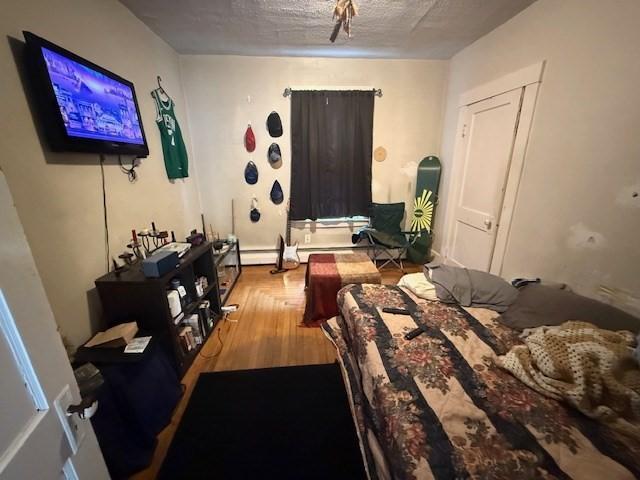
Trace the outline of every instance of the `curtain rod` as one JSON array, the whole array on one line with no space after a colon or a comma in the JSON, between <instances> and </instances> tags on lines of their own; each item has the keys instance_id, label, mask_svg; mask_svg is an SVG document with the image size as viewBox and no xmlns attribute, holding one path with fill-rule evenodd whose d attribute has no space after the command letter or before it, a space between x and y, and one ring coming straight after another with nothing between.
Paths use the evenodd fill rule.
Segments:
<instances>
[{"instance_id":1,"label":"curtain rod","mask_svg":"<svg viewBox=\"0 0 640 480\"><path fill-rule=\"evenodd\" d=\"M290 96L293 90L291 87L286 87L288 88L285 88L283 93L283 97L287 97ZM373 88L374 95L378 97L382 97L383 95L382 90ZM322 89L315 88L311 89L308 90L332 90L330 89ZM351 90L369 90L367 89L361 89L356 88ZM344 88L343 90L349 90L348 88ZM305 90L303 89L295 89L298 90Z\"/></svg>"}]
</instances>

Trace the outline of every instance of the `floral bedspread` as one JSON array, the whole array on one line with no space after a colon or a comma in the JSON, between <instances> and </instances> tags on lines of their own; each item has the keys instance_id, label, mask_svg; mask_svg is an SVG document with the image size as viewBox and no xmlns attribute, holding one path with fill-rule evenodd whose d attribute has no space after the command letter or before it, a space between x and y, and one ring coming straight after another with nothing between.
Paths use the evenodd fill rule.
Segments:
<instances>
[{"instance_id":1,"label":"floral bedspread","mask_svg":"<svg viewBox=\"0 0 640 480\"><path fill-rule=\"evenodd\" d=\"M321 327L337 347L348 389L369 476L373 479L459 479L466 478L489 479L625 479L640 478L640 447L638 443L562 404L533 391L494 363L496 356L504 354L520 342L517 332L495 322L495 313L481 309L465 309L437 302L427 302L396 286L363 284L346 286L337 294L341 314ZM382 307L407 308L412 316L383 313ZM421 325L426 332L409 342L403 335Z\"/></svg>"}]
</instances>

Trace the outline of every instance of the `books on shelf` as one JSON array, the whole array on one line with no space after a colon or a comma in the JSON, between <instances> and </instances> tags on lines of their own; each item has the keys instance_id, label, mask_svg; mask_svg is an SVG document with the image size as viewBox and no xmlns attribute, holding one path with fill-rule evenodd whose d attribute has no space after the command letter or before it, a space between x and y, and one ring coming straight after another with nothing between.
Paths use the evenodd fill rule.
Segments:
<instances>
[{"instance_id":1,"label":"books on shelf","mask_svg":"<svg viewBox=\"0 0 640 480\"><path fill-rule=\"evenodd\" d=\"M207 328L203 318L197 314L192 314L184 317L181 326L181 328L178 333L181 345L185 353L197 348L203 344L206 336Z\"/></svg>"},{"instance_id":2,"label":"books on shelf","mask_svg":"<svg viewBox=\"0 0 640 480\"><path fill-rule=\"evenodd\" d=\"M195 341L197 345L201 345L204 340L204 331L201 324L200 318L197 314L193 314L188 316L184 319L183 323L191 327L191 331L193 335Z\"/></svg>"}]
</instances>

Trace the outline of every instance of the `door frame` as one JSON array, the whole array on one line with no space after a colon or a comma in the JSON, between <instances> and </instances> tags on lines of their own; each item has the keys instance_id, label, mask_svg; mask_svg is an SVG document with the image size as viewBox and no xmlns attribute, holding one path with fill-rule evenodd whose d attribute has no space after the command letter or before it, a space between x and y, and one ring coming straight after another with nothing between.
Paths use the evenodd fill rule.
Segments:
<instances>
[{"instance_id":1,"label":"door frame","mask_svg":"<svg viewBox=\"0 0 640 480\"><path fill-rule=\"evenodd\" d=\"M458 104L458 116L455 133L456 137L454 142L451 188L447 198L447 209L445 225L446 239L443 253L446 262L451 251L455 224L455 211L461 188L463 163L466 150L465 141L461 134L464 126L465 115L464 109L470 105L513 90L522 89L521 105L507 177L502 205L496 223L497 233L489 273L501 275L517 198L518 190L523 171L528 140L533 121L535 107L544 69L545 61L541 61L478 86L460 94Z\"/></svg>"}]
</instances>

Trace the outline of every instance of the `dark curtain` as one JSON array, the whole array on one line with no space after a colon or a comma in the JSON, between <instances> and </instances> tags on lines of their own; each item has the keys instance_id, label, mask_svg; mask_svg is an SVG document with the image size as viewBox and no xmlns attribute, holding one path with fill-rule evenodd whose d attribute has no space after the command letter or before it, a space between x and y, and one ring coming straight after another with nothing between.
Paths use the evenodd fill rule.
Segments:
<instances>
[{"instance_id":1,"label":"dark curtain","mask_svg":"<svg viewBox=\"0 0 640 480\"><path fill-rule=\"evenodd\" d=\"M371 169L374 96L373 91L292 91L291 108L292 161L290 216L292 220L297 220L368 215L371 202Z\"/></svg>"}]
</instances>

